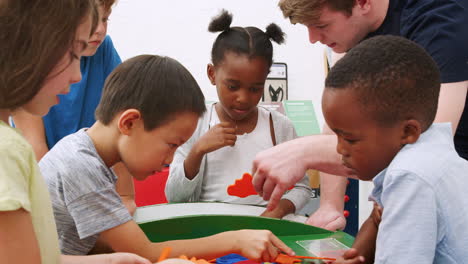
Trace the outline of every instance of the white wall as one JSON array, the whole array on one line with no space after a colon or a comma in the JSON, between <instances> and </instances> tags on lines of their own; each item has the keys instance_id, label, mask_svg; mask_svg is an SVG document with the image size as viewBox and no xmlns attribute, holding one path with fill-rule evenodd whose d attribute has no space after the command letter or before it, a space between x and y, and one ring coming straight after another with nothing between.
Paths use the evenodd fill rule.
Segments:
<instances>
[{"instance_id":1,"label":"white wall","mask_svg":"<svg viewBox=\"0 0 468 264\"><path fill-rule=\"evenodd\" d=\"M141 54L157 54L170 56L178 60L188 68L198 82L208 100L217 100L216 91L206 76L206 66L210 59L210 53L213 42L217 34L208 32L207 27L212 17L218 14L222 7L233 13L233 26L256 26L263 30L271 22L277 23L287 35L286 44L274 46L274 61L288 63L289 79L289 99L310 99L316 102L320 101L324 78L323 55L324 47L319 44L313 45L308 42L307 28L301 25L291 25L288 20L284 19L276 1L268 0L205 0L201 1L175 0L164 1L160 0L118 0L109 21L109 32L120 55L124 59Z\"/></svg>"}]
</instances>

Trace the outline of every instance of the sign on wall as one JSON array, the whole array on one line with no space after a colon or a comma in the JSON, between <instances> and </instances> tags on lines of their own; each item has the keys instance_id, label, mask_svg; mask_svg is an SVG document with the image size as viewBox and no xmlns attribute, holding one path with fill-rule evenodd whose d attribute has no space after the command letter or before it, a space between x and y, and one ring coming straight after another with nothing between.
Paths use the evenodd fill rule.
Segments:
<instances>
[{"instance_id":1,"label":"sign on wall","mask_svg":"<svg viewBox=\"0 0 468 264\"><path fill-rule=\"evenodd\" d=\"M287 100L288 96L287 77L287 67L286 63L273 63L270 72L267 77L264 88L264 94L262 98L262 102L279 102Z\"/></svg>"}]
</instances>

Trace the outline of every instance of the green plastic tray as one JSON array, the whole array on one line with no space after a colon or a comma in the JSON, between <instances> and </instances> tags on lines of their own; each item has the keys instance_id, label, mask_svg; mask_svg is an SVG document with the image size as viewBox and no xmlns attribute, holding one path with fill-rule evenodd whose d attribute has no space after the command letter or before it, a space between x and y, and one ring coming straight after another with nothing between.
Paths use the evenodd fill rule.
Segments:
<instances>
[{"instance_id":1,"label":"green plastic tray","mask_svg":"<svg viewBox=\"0 0 468 264\"><path fill-rule=\"evenodd\" d=\"M197 238L207 236L226 231L245 229L266 229L271 231L296 252L297 255L312 256L314 255L299 245L296 241L307 240L312 240L328 238L333 238L350 248L354 240L352 236L340 231L334 232L304 224L285 220L252 216L222 215L193 215L191 216L183 216L143 223L139 223L141 228L152 242L158 242L170 240L189 239Z\"/></svg>"}]
</instances>

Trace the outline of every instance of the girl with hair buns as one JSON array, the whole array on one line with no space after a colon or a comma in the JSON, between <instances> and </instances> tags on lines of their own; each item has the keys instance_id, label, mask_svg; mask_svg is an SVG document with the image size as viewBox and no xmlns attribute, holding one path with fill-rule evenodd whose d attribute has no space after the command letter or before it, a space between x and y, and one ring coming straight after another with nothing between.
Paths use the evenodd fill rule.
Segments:
<instances>
[{"instance_id":1,"label":"girl with hair buns","mask_svg":"<svg viewBox=\"0 0 468 264\"><path fill-rule=\"evenodd\" d=\"M8 125L8 118L19 110L38 116L46 114L50 107L58 103L57 95L69 93L69 85L80 81L81 77L79 60L87 46L90 35L94 30L96 19L96 9L94 0L2 0L0 4L0 42L2 46L0 50L0 263L54 264L59 263L139 264L150 264L150 262L136 255L126 253L85 256L61 256L51 203L47 187L37 165L32 147L19 132Z\"/></svg>"},{"instance_id":2,"label":"girl with hair buns","mask_svg":"<svg viewBox=\"0 0 468 264\"><path fill-rule=\"evenodd\" d=\"M231 27L232 15L223 9L219 16L213 18L208 28L210 32L220 32L213 45L211 53L212 62L207 67L207 74L212 84L216 86L219 102L210 104L207 111L199 121L197 128L192 137L176 151L165 190L167 198L170 202L215 201L242 204L266 206L267 202L258 195L241 198L227 195L227 187L251 169L251 165L256 153L297 137L291 121L282 114L257 106L263 94L265 81L272 64L273 49L271 39L280 45L284 40L284 32L275 24L270 24L265 32L255 27ZM280 218L301 209L310 197L310 188L306 177L283 196L279 206L273 211L265 210L262 216Z\"/></svg>"}]
</instances>

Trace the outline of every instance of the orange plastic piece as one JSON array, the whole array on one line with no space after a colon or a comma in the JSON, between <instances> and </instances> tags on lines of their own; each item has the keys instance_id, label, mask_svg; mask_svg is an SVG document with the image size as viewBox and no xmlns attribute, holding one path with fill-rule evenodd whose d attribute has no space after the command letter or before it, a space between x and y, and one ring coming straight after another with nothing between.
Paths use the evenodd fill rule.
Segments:
<instances>
[{"instance_id":1,"label":"orange plastic piece","mask_svg":"<svg viewBox=\"0 0 468 264\"><path fill-rule=\"evenodd\" d=\"M283 254L278 254L274 262L281 264L293 264L298 262L302 262L302 260L298 258L291 256Z\"/></svg>"},{"instance_id":2,"label":"orange plastic piece","mask_svg":"<svg viewBox=\"0 0 468 264\"><path fill-rule=\"evenodd\" d=\"M209 264L211 263L203 259L197 259L194 257L190 258L190 259L186 256L185 255L181 255L179 258L181 259L190 261L196 264Z\"/></svg>"},{"instance_id":3,"label":"orange plastic piece","mask_svg":"<svg viewBox=\"0 0 468 264\"><path fill-rule=\"evenodd\" d=\"M169 255L171 251L171 248L169 247L164 247L162 251L160 256L159 257L157 262L160 262L166 259L167 259L167 258Z\"/></svg>"},{"instance_id":4,"label":"orange plastic piece","mask_svg":"<svg viewBox=\"0 0 468 264\"><path fill-rule=\"evenodd\" d=\"M257 194L252 183L253 178L251 174L249 173L244 173L241 179L236 179L234 184L228 186L227 191L228 194L232 196L237 196L243 198L244 198L251 195L255 195Z\"/></svg>"},{"instance_id":5,"label":"orange plastic piece","mask_svg":"<svg viewBox=\"0 0 468 264\"><path fill-rule=\"evenodd\" d=\"M179 259L187 260L192 262L196 264L210 264L210 262L203 259L197 259L194 257L190 258L190 259L186 256L185 255L181 255L180 257L179 255ZM166 259L170 255L171 249L170 247L164 247L162 251L160 257L159 257L157 262L160 262Z\"/></svg>"}]
</instances>

